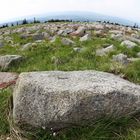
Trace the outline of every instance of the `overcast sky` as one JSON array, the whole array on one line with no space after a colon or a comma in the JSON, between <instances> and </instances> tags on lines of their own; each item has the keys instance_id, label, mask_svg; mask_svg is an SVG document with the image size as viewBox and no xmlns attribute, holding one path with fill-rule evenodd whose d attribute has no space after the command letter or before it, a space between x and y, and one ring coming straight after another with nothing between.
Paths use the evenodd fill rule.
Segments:
<instances>
[{"instance_id":1,"label":"overcast sky","mask_svg":"<svg viewBox=\"0 0 140 140\"><path fill-rule=\"evenodd\" d=\"M0 0L0 22L7 21L11 19L33 15L46 13L48 12L67 11L87 11L94 12L106 15L114 16L123 18L138 22L140 22L140 0Z\"/></svg>"}]
</instances>

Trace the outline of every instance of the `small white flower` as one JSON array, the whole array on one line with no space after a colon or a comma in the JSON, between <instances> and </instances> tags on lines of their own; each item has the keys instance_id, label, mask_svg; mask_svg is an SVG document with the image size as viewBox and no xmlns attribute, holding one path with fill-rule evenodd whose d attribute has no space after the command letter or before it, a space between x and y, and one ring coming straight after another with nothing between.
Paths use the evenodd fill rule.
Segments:
<instances>
[{"instance_id":1,"label":"small white flower","mask_svg":"<svg viewBox=\"0 0 140 140\"><path fill-rule=\"evenodd\" d=\"M45 126L44 126L41 128L45 130Z\"/></svg>"},{"instance_id":2,"label":"small white flower","mask_svg":"<svg viewBox=\"0 0 140 140\"><path fill-rule=\"evenodd\" d=\"M54 138L56 136L56 132L54 132L53 134Z\"/></svg>"}]
</instances>

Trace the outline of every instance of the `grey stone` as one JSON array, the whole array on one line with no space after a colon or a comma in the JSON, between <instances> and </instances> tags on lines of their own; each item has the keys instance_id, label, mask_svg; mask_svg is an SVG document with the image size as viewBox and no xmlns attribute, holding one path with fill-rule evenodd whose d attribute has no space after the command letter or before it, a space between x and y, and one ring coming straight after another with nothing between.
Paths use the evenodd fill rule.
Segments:
<instances>
[{"instance_id":1,"label":"grey stone","mask_svg":"<svg viewBox=\"0 0 140 140\"><path fill-rule=\"evenodd\" d=\"M91 38L89 34L87 34L82 37L80 39L81 42L90 40Z\"/></svg>"},{"instance_id":2,"label":"grey stone","mask_svg":"<svg viewBox=\"0 0 140 140\"><path fill-rule=\"evenodd\" d=\"M4 72L0 72L0 89L3 89L15 84L18 77L18 74L14 73Z\"/></svg>"},{"instance_id":3,"label":"grey stone","mask_svg":"<svg viewBox=\"0 0 140 140\"><path fill-rule=\"evenodd\" d=\"M131 41L134 42L139 43L140 45L140 39L134 38L135 37L126 36L126 39Z\"/></svg>"},{"instance_id":4,"label":"grey stone","mask_svg":"<svg viewBox=\"0 0 140 140\"><path fill-rule=\"evenodd\" d=\"M65 36L73 32L75 30L68 28L66 28L62 34L64 36Z\"/></svg>"},{"instance_id":5,"label":"grey stone","mask_svg":"<svg viewBox=\"0 0 140 140\"><path fill-rule=\"evenodd\" d=\"M129 49L134 48L136 45L137 47L137 44L131 41L127 40L123 41L121 44L121 46L125 46Z\"/></svg>"},{"instance_id":6,"label":"grey stone","mask_svg":"<svg viewBox=\"0 0 140 140\"><path fill-rule=\"evenodd\" d=\"M71 35L83 37L81 36L84 36L86 31L85 27L81 26L79 27L78 28L75 32L70 33L72 34Z\"/></svg>"},{"instance_id":7,"label":"grey stone","mask_svg":"<svg viewBox=\"0 0 140 140\"><path fill-rule=\"evenodd\" d=\"M57 35L62 35L64 32L64 30L59 30L57 33Z\"/></svg>"},{"instance_id":8,"label":"grey stone","mask_svg":"<svg viewBox=\"0 0 140 140\"><path fill-rule=\"evenodd\" d=\"M71 72L53 71L47 72L34 72L24 73L20 74L19 78L16 85L13 95L13 101L14 105L13 112L13 118L18 127L22 128L24 130L33 130L33 128L45 128L49 129L56 130L63 128L68 127L87 124L99 119L103 117L110 117L117 118L132 115L140 111L140 86L132 83L112 74L102 72L94 71L75 71Z\"/></svg>"},{"instance_id":9,"label":"grey stone","mask_svg":"<svg viewBox=\"0 0 140 140\"><path fill-rule=\"evenodd\" d=\"M111 38L118 41L123 41L124 40L124 36L121 34L111 34Z\"/></svg>"},{"instance_id":10,"label":"grey stone","mask_svg":"<svg viewBox=\"0 0 140 140\"><path fill-rule=\"evenodd\" d=\"M121 53L117 55L113 55L113 61L114 61L124 64L128 64L129 61L128 60L127 55L125 55Z\"/></svg>"},{"instance_id":11,"label":"grey stone","mask_svg":"<svg viewBox=\"0 0 140 140\"><path fill-rule=\"evenodd\" d=\"M130 62L133 62L140 61L140 58L128 58L129 63Z\"/></svg>"},{"instance_id":12,"label":"grey stone","mask_svg":"<svg viewBox=\"0 0 140 140\"><path fill-rule=\"evenodd\" d=\"M115 50L115 46L113 45L111 45L105 48L99 49L96 50L96 55L99 56L103 56L110 52L111 52Z\"/></svg>"},{"instance_id":13,"label":"grey stone","mask_svg":"<svg viewBox=\"0 0 140 140\"><path fill-rule=\"evenodd\" d=\"M137 53L138 58L140 58L140 52Z\"/></svg>"},{"instance_id":14,"label":"grey stone","mask_svg":"<svg viewBox=\"0 0 140 140\"><path fill-rule=\"evenodd\" d=\"M51 38L50 42L52 43L56 42L57 37L55 36Z\"/></svg>"},{"instance_id":15,"label":"grey stone","mask_svg":"<svg viewBox=\"0 0 140 140\"><path fill-rule=\"evenodd\" d=\"M81 52L82 48L78 47L72 49L76 52Z\"/></svg>"},{"instance_id":16,"label":"grey stone","mask_svg":"<svg viewBox=\"0 0 140 140\"><path fill-rule=\"evenodd\" d=\"M74 45L75 43L75 42L67 38L62 38L61 42L62 42L63 45L69 45L67 46L71 45Z\"/></svg>"},{"instance_id":17,"label":"grey stone","mask_svg":"<svg viewBox=\"0 0 140 140\"><path fill-rule=\"evenodd\" d=\"M3 55L5 56L0 56L0 67L2 70L6 70L15 65L18 65L23 59L23 57L19 55Z\"/></svg>"},{"instance_id":18,"label":"grey stone","mask_svg":"<svg viewBox=\"0 0 140 140\"><path fill-rule=\"evenodd\" d=\"M42 33L42 38L40 39L44 38L42 39L49 39L50 37L49 33L45 32Z\"/></svg>"},{"instance_id":19,"label":"grey stone","mask_svg":"<svg viewBox=\"0 0 140 140\"><path fill-rule=\"evenodd\" d=\"M140 39L140 35L134 33L130 35L132 36L131 37L133 38Z\"/></svg>"},{"instance_id":20,"label":"grey stone","mask_svg":"<svg viewBox=\"0 0 140 140\"><path fill-rule=\"evenodd\" d=\"M29 50L31 48L32 44L33 43L28 43L24 45L23 45L21 49L22 51Z\"/></svg>"},{"instance_id":21,"label":"grey stone","mask_svg":"<svg viewBox=\"0 0 140 140\"><path fill-rule=\"evenodd\" d=\"M44 34L40 33L34 33L36 34L32 34L33 41L34 40L44 40L46 37L45 38Z\"/></svg>"},{"instance_id":22,"label":"grey stone","mask_svg":"<svg viewBox=\"0 0 140 140\"><path fill-rule=\"evenodd\" d=\"M21 39L27 39L31 37L31 35L26 33L22 34L20 36Z\"/></svg>"},{"instance_id":23,"label":"grey stone","mask_svg":"<svg viewBox=\"0 0 140 140\"><path fill-rule=\"evenodd\" d=\"M125 33L123 31L115 30L110 30L109 33L117 35L119 34L120 36L120 34L123 35Z\"/></svg>"},{"instance_id":24,"label":"grey stone","mask_svg":"<svg viewBox=\"0 0 140 140\"><path fill-rule=\"evenodd\" d=\"M93 29L98 31L99 30L104 30L105 28L104 24L100 24L96 23L93 27Z\"/></svg>"},{"instance_id":25,"label":"grey stone","mask_svg":"<svg viewBox=\"0 0 140 140\"><path fill-rule=\"evenodd\" d=\"M43 40L38 40L33 43L28 43L22 46L21 51L29 50L34 48L38 48L37 47L39 43L43 43Z\"/></svg>"},{"instance_id":26,"label":"grey stone","mask_svg":"<svg viewBox=\"0 0 140 140\"><path fill-rule=\"evenodd\" d=\"M104 31L102 30L97 30L99 31L95 31L95 35L98 37L102 37L104 35Z\"/></svg>"}]
</instances>

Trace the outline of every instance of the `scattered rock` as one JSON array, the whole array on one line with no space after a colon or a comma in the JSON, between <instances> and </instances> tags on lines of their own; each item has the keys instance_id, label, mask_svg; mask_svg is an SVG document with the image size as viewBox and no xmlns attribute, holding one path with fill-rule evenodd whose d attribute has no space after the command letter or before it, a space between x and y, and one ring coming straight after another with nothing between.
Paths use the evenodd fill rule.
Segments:
<instances>
[{"instance_id":1,"label":"scattered rock","mask_svg":"<svg viewBox=\"0 0 140 140\"><path fill-rule=\"evenodd\" d=\"M130 62L133 62L140 61L140 58L128 58L129 63Z\"/></svg>"},{"instance_id":2,"label":"scattered rock","mask_svg":"<svg viewBox=\"0 0 140 140\"><path fill-rule=\"evenodd\" d=\"M117 35L120 34L118 35L123 35L125 33L123 31L115 30L110 30L109 33Z\"/></svg>"},{"instance_id":3,"label":"scattered rock","mask_svg":"<svg viewBox=\"0 0 140 140\"><path fill-rule=\"evenodd\" d=\"M33 41L34 40L44 40L45 38L45 36L41 33L34 33L36 34L32 34Z\"/></svg>"},{"instance_id":4,"label":"scattered rock","mask_svg":"<svg viewBox=\"0 0 140 140\"><path fill-rule=\"evenodd\" d=\"M99 31L95 31L95 35L98 37L104 37L104 31L102 30L97 30Z\"/></svg>"},{"instance_id":5,"label":"scattered rock","mask_svg":"<svg viewBox=\"0 0 140 140\"><path fill-rule=\"evenodd\" d=\"M29 50L31 48L32 44L33 43L28 43L24 45L23 45L21 49L22 51Z\"/></svg>"},{"instance_id":6,"label":"scattered rock","mask_svg":"<svg viewBox=\"0 0 140 140\"><path fill-rule=\"evenodd\" d=\"M126 36L126 39L131 41L134 42L139 43L140 45L140 39L134 38L135 37Z\"/></svg>"},{"instance_id":7,"label":"scattered rock","mask_svg":"<svg viewBox=\"0 0 140 140\"><path fill-rule=\"evenodd\" d=\"M80 36L80 37L84 36L86 31L85 28L86 27L80 26L76 31L71 33L72 36Z\"/></svg>"},{"instance_id":8,"label":"scattered rock","mask_svg":"<svg viewBox=\"0 0 140 140\"><path fill-rule=\"evenodd\" d=\"M125 55L121 53L122 54L114 55L113 56L113 61L114 61L124 64L128 64L129 60L128 62L127 55Z\"/></svg>"},{"instance_id":9,"label":"scattered rock","mask_svg":"<svg viewBox=\"0 0 140 140\"><path fill-rule=\"evenodd\" d=\"M111 34L111 38L118 41L123 41L124 40L124 36L122 34L118 34L114 35L116 34Z\"/></svg>"},{"instance_id":10,"label":"scattered rock","mask_svg":"<svg viewBox=\"0 0 140 140\"><path fill-rule=\"evenodd\" d=\"M75 42L67 38L62 38L61 42L62 42L63 45L68 45L68 46L76 44L75 43Z\"/></svg>"},{"instance_id":11,"label":"scattered rock","mask_svg":"<svg viewBox=\"0 0 140 140\"><path fill-rule=\"evenodd\" d=\"M51 38L50 43L52 43L56 42L57 37L55 36Z\"/></svg>"},{"instance_id":12,"label":"scattered rock","mask_svg":"<svg viewBox=\"0 0 140 140\"><path fill-rule=\"evenodd\" d=\"M43 36L45 36L41 38L42 41L42 38L47 39L51 38L50 37L49 33L45 32L42 33Z\"/></svg>"},{"instance_id":13,"label":"scattered rock","mask_svg":"<svg viewBox=\"0 0 140 140\"><path fill-rule=\"evenodd\" d=\"M136 54L138 55L137 56L140 58L140 52Z\"/></svg>"},{"instance_id":14,"label":"scattered rock","mask_svg":"<svg viewBox=\"0 0 140 140\"><path fill-rule=\"evenodd\" d=\"M4 43L0 41L0 48L4 47Z\"/></svg>"},{"instance_id":15,"label":"scattered rock","mask_svg":"<svg viewBox=\"0 0 140 140\"><path fill-rule=\"evenodd\" d=\"M57 35L62 35L64 31L65 30L59 30L57 33Z\"/></svg>"},{"instance_id":16,"label":"scattered rock","mask_svg":"<svg viewBox=\"0 0 140 140\"><path fill-rule=\"evenodd\" d=\"M99 56L103 56L110 52L111 52L115 50L115 46L113 45L111 45L105 48L99 49L96 50L96 55Z\"/></svg>"},{"instance_id":17,"label":"scattered rock","mask_svg":"<svg viewBox=\"0 0 140 140\"><path fill-rule=\"evenodd\" d=\"M72 49L76 52L81 52L82 48L78 47Z\"/></svg>"},{"instance_id":18,"label":"scattered rock","mask_svg":"<svg viewBox=\"0 0 140 140\"><path fill-rule=\"evenodd\" d=\"M26 33L22 34L20 36L21 39L27 39L31 37L31 35Z\"/></svg>"},{"instance_id":19,"label":"scattered rock","mask_svg":"<svg viewBox=\"0 0 140 140\"><path fill-rule=\"evenodd\" d=\"M132 33L134 34L131 34L132 39L133 38L140 39L140 35L136 34Z\"/></svg>"},{"instance_id":20,"label":"scattered rock","mask_svg":"<svg viewBox=\"0 0 140 140\"><path fill-rule=\"evenodd\" d=\"M77 71L69 72L53 71L48 72L38 72L22 73L17 81L15 89L13 95L13 104L14 102L13 115L14 121L18 126L24 130L33 130L33 128L42 128L51 129L55 131L67 127L91 124L95 121L103 117L109 117L118 118L127 116L132 115L140 111L140 86L127 81L119 77L112 74L102 72L94 71Z\"/></svg>"},{"instance_id":21,"label":"scattered rock","mask_svg":"<svg viewBox=\"0 0 140 140\"><path fill-rule=\"evenodd\" d=\"M99 24L97 23L93 25L93 29L97 31L100 30L104 30L105 28L104 24Z\"/></svg>"},{"instance_id":22,"label":"scattered rock","mask_svg":"<svg viewBox=\"0 0 140 140\"><path fill-rule=\"evenodd\" d=\"M121 46L125 46L129 49L134 48L136 45L137 47L137 44L128 40L126 40L122 42L121 45Z\"/></svg>"},{"instance_id":23,"label":"scattered rock","mask_svg":"<svg viewBox=\"0 0 140 140\"><path fill-rule=\"evenodd\" d=\"M0 72L0 89L3 89L15 84L18 77L18 74L14 73Z\"/></svg>"},{"instance_id":24,"label":"scattered rock","mask_svg":"<svg viewBox=\"0 0 140 140\"><path fill-rule=\"evenodd\" d=\"M87 34L82 37L80 39L81 42L90 40L91 38L89 34Z\"/></svg>"},{"instance_id":25,"label":"scattered rock","mask_svg":"<svg viewBox=\"0 0 140 140\"><path fill-rule=\"evenodd\" d=\"M44 43L46 41L44 40L37 40L33 43Z\"/></svg>"},{"instance_id":26,"label":"scattered rock","mask_svg":"<svg viewBox=\"0 0 140 140\"><path fill-rule=\"evenodd\" d=\"M38 43L43 43L43 40L38 40L33 43L28 43L22 46L21 51L29 50L35 48L39 47L38 46Z\"/></svg>"},{"instance_id":27,"label":"scattered rock","mask_svg":"<svg viewBox=\"0 0 140 140\"><path fill-rule=\"evenodd\" d=\"M0 67L2 70L6 70L15 65L18 65L23 59L23 57L19 55L3 55L5 56L0 56Z\"/></svg>"}]
</instances>

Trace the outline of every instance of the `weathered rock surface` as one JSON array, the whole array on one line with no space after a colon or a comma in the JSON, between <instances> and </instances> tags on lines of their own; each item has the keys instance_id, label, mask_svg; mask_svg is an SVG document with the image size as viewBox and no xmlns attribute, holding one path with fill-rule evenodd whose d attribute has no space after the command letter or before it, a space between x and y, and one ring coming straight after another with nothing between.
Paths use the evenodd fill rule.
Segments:
<instances>
[{"instance_id":1,"label":"weathered rock surface","mask_svg":"<svg viewBox=\"0 0 140 140\"><path fill-rule=\"evenodd\" d=\"M83 125L88 123L92 123L93 121L103 117L120 117L124 116L131 115L140 111L140 86L132 83L112 74L102 72L92 71L77 71L69 72L53 71L48 72L38 72L24 73L20 74L18 81L17 81L13 96L14 103L13 116L15 123L21 128L25 130L36 128L46 128L55 130L67 127L78 125Z\"/></svg>"},{"instance_id":2,"label":"weathered rock surface","mask_svg":"<svg viewBox=\"0 0 140 140\"><path fill-rule=\"evenodd\" d=\"M118 41L123 41L124 40L124 36L121 34L111 34L111 38Z\"/></svg>"},{"instance_id":3,"label":"weathered rock surface","mask_svg":"<svg viewBox=\"0 0 140 140\"><path fill-rule=\"evenodd\" d=\"M36 34L32 34L33 41L34 40L41 40L45 39L45 38L44 34L40 33L34 33Z\"/></svg>"},{"instance_id":4,"label":"weathered rock surface","mask_svg":"<svg viewBox=\"0 0 140 140\"><path fill-rule=\"evenodd\" d=\"M19 64L23 59L23 57L19 55L3 55L5 56L0 56L0 67L2 70L6 70L12 66L15 65Z\"/></svg>"},{"instance_id":5,"label":"weathered rock surface","mask_svg":"<svg viewBox=\"0 0 140 140\"><path fill-rule=\"evenodd\" d=\"M129 49L134 48L136 45L137 47L137 44L128 40L126 40L122 42L121 45L124 46L125 46Z\"/></svg>"},{"instance_id":6,"label":"weathered rock surface","mask_svg":"<svg viewBox=\"0 0 140 140\"><path fill-rule=\"evenodd\" d=\"M124 64L128 64L129 60L128 61L127 55L125 55L121 53L117 55L113 55L113 61L114 61Z\"/></svg>"},{"instance_id":7,"label":"weathered rock surface","mask_svg":"<svg viewBox=\"0 0 140 140\"><path fill-rule=\"evenodd\" d=\"M74 45L75 43L75 42L67 38L62 38L62 41L61 41L63 45L69 45L67 46L71 45Z\"/></svg>"},{"instance_id":8,"label":"weathered rock surface","mask_svg":"<svg viewBox=\"0 0 140 140\"><path fill-rule=\"evenodd\" d=\"M21 51L29 50L35 48L37 48L38 44L36 43L42 43L42 40L37 40L36 42L32 43L28 43L22 46Z\"/></svg>"},{"instance_id":9,"label":"weathered rock surface","mask_svg":"<svg viewBox=\"0 0 140 140\"><path fill-rule=\"evenodd\" d=\"M86 31L85 27L81 26L76 30L76 31L71 33L71 35L76 36L80 36L80 37L84 36Z\"/></svg>"},{"instance_id":10,"label":"weathered rock surface","mask_svg":"<svg viewBox=\"0 0 140 140\"><path fill-rule=\"evenodd\" d=\"M91 38L89 34L87 34L82 37L80 39L81 42L90 40Z\"/></svg>"},{"instance_id":11,"label":"weathered rock surface","mask_svg":"<svg viewBox=\"0 0 140 140\"><path fill-rule=\"evenodd\" d=\"M10 86L15 84L18 77L18 74L14 73L0 72L0 89L3 89Z\"/></svg>"},{"instance_id":12,"label":"weathered rock surface","mask_svg":"<svg viewBox=\"0 0 140 140\"><path fill-rule=\"evenodd\" d=\"M129 63L130 62L133 62L140 61L140 58L128 58Z\"/></svg>"},{"instance_id":13,"label":"weathered rock surface","mask_svg":"<svg viewBox=\"0 0 140 140\"><path fill-rule=\"evenodd\" d=\"M99 49L96 50L96 55L99 56L103 56L110 52L111 52L115 50L115 46L113 45L111 45L105 48Z\"/></svg>"}]
</instances>

